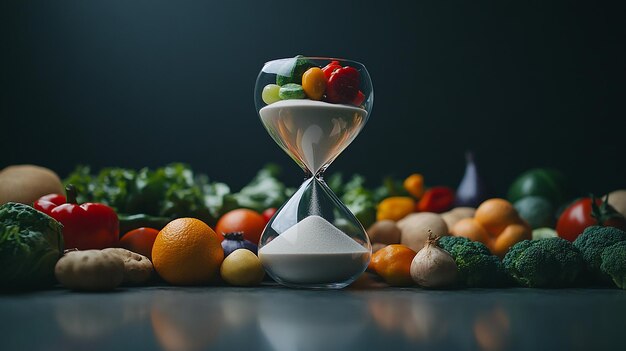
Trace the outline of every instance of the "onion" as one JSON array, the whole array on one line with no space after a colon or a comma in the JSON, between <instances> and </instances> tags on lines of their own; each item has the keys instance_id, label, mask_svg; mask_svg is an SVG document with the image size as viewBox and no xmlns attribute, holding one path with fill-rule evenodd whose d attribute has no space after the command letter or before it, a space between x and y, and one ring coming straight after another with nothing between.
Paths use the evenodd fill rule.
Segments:
<instances>
[{"instance_id":1,"label":"onion","mask_svg":"<svg viewBox=\"0 0 626 351\"><path fill-rule=\"evenodd\" d=\"M457 280L457 266L454 260L450 254L439 247L437 243L440 237L438 236L433 238L431 231L425 245L417 254L411 263L410 272L412 279L419 285L426 288L445 288L454 286Z\"/></svg>"},{"instance_id":2,"label":"onion","mask_svg":"<svg viewBox=\"0 0 626 351\"><path fill-rule=\"evenodd\" d=\"M242 248L246 249L252 252L256 255L258 248L255 244L249 241L244 239L243 232L229 232L229 233L223 233L224 239L221 244L224 252L224 257L226 257L236 250Z\"/></svg>"}]
</instances>

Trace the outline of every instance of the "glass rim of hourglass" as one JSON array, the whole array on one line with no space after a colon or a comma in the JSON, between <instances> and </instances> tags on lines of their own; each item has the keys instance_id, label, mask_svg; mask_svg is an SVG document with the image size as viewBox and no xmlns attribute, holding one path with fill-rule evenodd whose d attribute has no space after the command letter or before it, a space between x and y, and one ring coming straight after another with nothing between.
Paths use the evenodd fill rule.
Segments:
<instances>
[{"instance_id":1,"label":"glass rim of hourglass","mask_svg":"<svg viewBox=\"0 0 626 351\"><path fill-rule=\"evenodd\" d=\"M362 67L366 67L362 62L351 59L343 58L339 57L323 56L314 56L301 55L293 57L287 57L271 59L264 62L264 65L277 61L281 61L286 60L301 58L313 60L328 61L333 61L348 62L357 64Z\"/></svg>"}]
</instances>

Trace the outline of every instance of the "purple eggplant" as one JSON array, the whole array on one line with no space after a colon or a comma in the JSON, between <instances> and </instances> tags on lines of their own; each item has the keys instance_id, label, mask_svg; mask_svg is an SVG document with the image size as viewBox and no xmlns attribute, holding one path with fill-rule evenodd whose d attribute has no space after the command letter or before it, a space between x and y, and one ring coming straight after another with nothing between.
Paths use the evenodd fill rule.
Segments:
<instances>
[{"instance_id":1,"label":"purple eggplant","mask_svg":"<svg viewBox=\"0 0 626 351\"><path fill-rule=\"evenodd\" d=\"M488 191L484 183L479 174L474 158L473 153L468 151L466 154L466 166L465 173L457 189L455 201L455 207L477 207L481 203L488 198Z\"/></svg>"},{"instance_id":2,"label":"purple eggplant","mask_svg":"<svg viewBox=\"0 0 626 351\"><path fill-rule=\"evenodd\" d=\"M224 251L224 257L228 256L234 251L238 249L243 248L253 252L255 254L257 254L257 245L249 241L244 239L243 232L231 232L223 234L224 238L221 244Z\"/></svg>"}]
</instances>

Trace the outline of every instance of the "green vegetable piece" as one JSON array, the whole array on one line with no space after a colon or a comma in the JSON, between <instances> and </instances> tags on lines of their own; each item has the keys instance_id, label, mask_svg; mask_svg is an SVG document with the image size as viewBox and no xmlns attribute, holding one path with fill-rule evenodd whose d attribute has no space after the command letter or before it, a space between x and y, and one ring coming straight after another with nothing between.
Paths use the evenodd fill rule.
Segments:
<instances>
[{"instance_id":1,"label":"green vegetable piece","mask_svg":"<svg viewBox=\"0 0 626 351\"><path fill-rule=\"evenodd\" d=\"M10 202L0 206L0 290L10 289L15 290L48 286L52 285L55 281L54 272L55 265L63 253L63 246L62 225L53 218L26 205Z\"/></svg>"},{"instance_id":2,"label":"green vegetable piece","mask_svg":"<svg viewBox=\"0 0 626 351\"><path fill-rule=\"evenodd\" d=\"M556 231L552 228L547 228L543 227L545 228L538 228L533 230L532 233L532 240L537 240L555 237L559 237Z\"/></svg>"},{"instance_id":3,"label":"green vegetable piece","mask_svg":"<svg viewBox=\"0 0 626 351\"><path fill-rule=\"evenodd\" d=\"M498 257L492 254L486 246L479 242L472 241L464 237L444 236L439 239L438 243L440 247L448 252L454 259L457 265L459 284L460 286L475 287L499 287L508 285L509 281L502 264Z\"/></svg>"},{"instance_id":4,"label":"green vegetable piece","mask_svg":"<svg viewBox=\"0 0 626 351\"><path fill-rule=\"evenodd\" d=\"M549 169L539 168L529 170L518 177L513 183L509 189L508 194L508 200L514 203L526 196L540 196L545 198L551 202L554 208L556 208L570 197L571 192L566 177L560 172L554 169Z\"/></svg>"},{"instance_id":5,"label":"green vegetable piece","mask_svg":"<svg viewBox=\"0 0 626 351\"><path fill-rule=\"evenodd\" d=\"M280 87L279 92L279 97L284 100L293 99L305 99L306 95L301 85L293 83L289 83L284 85Z\"/></svg>"},{"instance_id":6,"label":"green vegetable piece","mask_svg":"<svg viewBox=\"0 0 626 351\"><path fill-rule=\"evenodd\" d=\"M606 284L610 284L612 278L601 271L602 255L603 251L610 246L622 241L626 241L626 232L613 227L592 226L585 229L581 235L577 237L573 244L581 252L591 278L595 283Z\"/></svg>"},{"instance_id":7,"label":"green vegetable piece","mask_svg":"<svg viewBox=\"0 0 626 351\"><path fill-rule=\"evenodd\" d=\"M241 207L252 209L258 212L261 212L270 207L280 207L293 193L293 189L289 189L281 182L277 178L280 173L280 166L269 164L259 171L252 181L237 193L224 198L225 203L224 207L225 211L236 208Z\"/></svg>"},{"instance_id":8,"label":"green vegetable piece","mask_svg":"<svg viewBox=\"0 0 626 351\"><path fill-rule=\"evenodd\" d=\"M626 241L621 241L603 250L601 257L602 262L600 268L603 273L610 276L617 287L626 290Z\"/></svg>"},{"instance_id":9,"label":"green vegetable piece","mask_svg":"<svg viewBox=\"0 0 626 351\"><path fill-rule=\"evenodd\" d=\"M537 240L525 240L517 243L510 248L503 260L503 264L507 272L519 285L534 288L559 288L572 286L576 283L580 273L584 271L584 262L581 253L567 240L556 237Z\"/></svg>"},{"instance_id":10,"label":"green vegetable piece","mask_svg":"<svg viewBox=\"0 0 626 351\"><path fill-rule=\"evenodd\" d=\"M302 84L302 75L310 68L314 65L301 55L299 55L293 58L285 60L285 62L278 71L276 78L276 85L282 86L286 84L293 83L300 85Z\"/></svg>"},{"instance_id":11,"label":"green vegetable piece","mask_svg":"<svg viewBox=\"0 0 626 351\"><path fill-rule=\"evenodd\" d=\"M544 227L552 227L554 220L554 210L549 200L539 196L527 196L515 202L513 207L518 211L519 215L529 223L533 229Z\"/></svg>"}]
</instances>

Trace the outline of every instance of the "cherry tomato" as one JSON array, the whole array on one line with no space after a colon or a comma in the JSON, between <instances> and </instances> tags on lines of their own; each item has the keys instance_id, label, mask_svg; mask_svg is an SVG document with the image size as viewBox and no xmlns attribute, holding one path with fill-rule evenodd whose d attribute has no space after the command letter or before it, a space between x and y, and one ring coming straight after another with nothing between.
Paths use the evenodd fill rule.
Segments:
<instances>
[{"instance_id":1,"label":"cherry tomato","mask_svg":"<svg viewBox=\"0 0 626 351\"><path fill-rule=\"evenodd\" d=\"M452 207L454 200L454 191L450 188L442 186L437 186L429 189L425 192L420 200L417 205L417 210L423 212L431 212L440 213L444 212L448 210Z\"/></svg>"},{"instance_id":2,"label":"cherry tomato","mask_svg":"<svg viewBox=\"0 0 626 351\"><path fill-rule=\"evenodd\" d=\"M259 242L262 233L267 223L263 215L255 211L248 209L240 208L228 212L221 217L216 224L215 231L222 242L224 233L235 232L243 232L244 238L256 244Z\"/></svg>"},{"instance_id":3,"label":"cherry tomato","mask_svg":"<svg viewBox=\"0 0 626 351\"><path fill-rule=\"evenodd\" d=\"M559 236L570 241L574 241L587 227L600 224L606 226L615 227L622 230L626 230L626 220L611 207L600 199L595 199L595 206L592 206L592 199L588 197L577 200L564 210L557 222L556 230Z\"/></svg>"},{"instance_id":4,"label":"cherry tomato","mask_svg":"<svg viewBox=\"0 0 626 351\"><path fill-rule=\"evenodd\" d=\"M267 224L269 221L277 211L277 209L275 208L269 208L264 211L263 212L262 214Z\"/></svg>"},{"instance_id":5,"label":"cherry tomato","mask_svg":"<svg viewBox=\"0 0 626 351\"><path fill-rule=\"evenodd\" d=\"M331 75L328 81L326 89L327 100L332 103L349 104L353 102L357 97L359 92L360 76L359 71L352 67L347 66L335 70Z\"/></svg>"}]
</instances>

